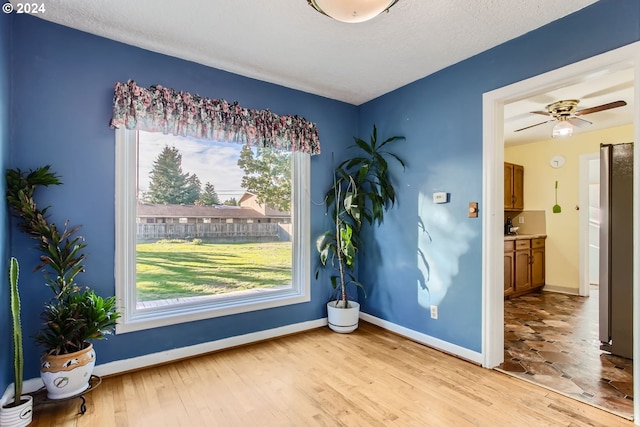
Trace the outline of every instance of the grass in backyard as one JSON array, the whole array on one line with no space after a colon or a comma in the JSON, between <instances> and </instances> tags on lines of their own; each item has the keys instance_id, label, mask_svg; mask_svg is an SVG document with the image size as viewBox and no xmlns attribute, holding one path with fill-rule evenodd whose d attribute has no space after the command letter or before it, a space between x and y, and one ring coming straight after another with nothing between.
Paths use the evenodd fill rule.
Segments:
<instances>
[{"instance_id":1,"label":"grass in backyard","mask_svg":"<svg viewBox=\"0 0 640 427\"><path fill-rule=\"evenodd\" d=\"M181 241L162 241L155 243L138 243L136 272L138 301L147 301L220 294L257 288L267 288L291 284L292 247L290 242L240 243L203 243L197 244Z\"/></svg>"}]
</instances>

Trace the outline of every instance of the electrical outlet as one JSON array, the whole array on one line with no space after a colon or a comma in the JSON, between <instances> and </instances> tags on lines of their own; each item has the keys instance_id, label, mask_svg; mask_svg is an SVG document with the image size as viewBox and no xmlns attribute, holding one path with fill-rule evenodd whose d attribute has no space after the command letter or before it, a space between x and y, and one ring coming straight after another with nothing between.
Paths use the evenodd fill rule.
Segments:
<instances>
[{"instance_id":1,"label":"electrical outlet","mask_svg":"<svg viewBox=\"0 0 640 427\"><path fill-rule=\"evenodd\" d=\"M430 310L431 318L434 319L438 319L438 306L434 305L432 305L430 306Z\"/></svg>"},{"instance_id":2,"label":"electrical outlet","mask_svg":"<svg viewBox=\"0 0 640 427\"><path fill-rule=\"evenodd\" d=\"M521 224L525 223L525 218L522 216L520 216L519 219L519 223Z\"/></svg>"}]
</instances>

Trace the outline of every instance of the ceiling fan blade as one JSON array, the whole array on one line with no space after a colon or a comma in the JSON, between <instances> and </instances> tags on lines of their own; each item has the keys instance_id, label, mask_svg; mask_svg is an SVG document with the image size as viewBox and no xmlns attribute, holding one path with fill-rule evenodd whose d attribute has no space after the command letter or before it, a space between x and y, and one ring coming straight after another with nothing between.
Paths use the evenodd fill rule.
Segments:
<instances>
[{"instance_id":1,"label":"ceiling fan blade","mask_svg":"<svg viewBox=\"0 0 640 427\"><path fill-rule=\"evenodd\" d=\"M519 129L518 129L513 132L517 132L531 128L547 123L555 121L556 120L549 120L529 126Z\"/></svg>"},{"instance_id":2,"label":"ceiling fan blade","mask_svg":"<svg viewBox=\"0 0 640 427\"><path fill-rule=\"evenodd\" d=\"M567 121L573 125L577 127L584 127L588 126L592 124L593 123L589 121L578 117L570 117Z\"/></svg>"},{"instance_id":3,"label":"ceiling fan blade","mask_svg":"<svg viewBox=\"0 0 640 427\"><path fill-rule=\"evenodd\" d=\"M551 116L553 115L546 111L533 111L530 113L537 114L547 116Z\"/></svg>"},{"instance_id":4,"label":"ceiling fan blade","mask_svg":"<svg viewBox=\"0 0 640 427\"><path fill-rule=\"evenodd\" d=\"M574 115L577 116L589 114L602 111L627 105L625 101L620 100L613 102L594 107L588 108L581 110L575 112Z\"/></svg>"}]
</instances>

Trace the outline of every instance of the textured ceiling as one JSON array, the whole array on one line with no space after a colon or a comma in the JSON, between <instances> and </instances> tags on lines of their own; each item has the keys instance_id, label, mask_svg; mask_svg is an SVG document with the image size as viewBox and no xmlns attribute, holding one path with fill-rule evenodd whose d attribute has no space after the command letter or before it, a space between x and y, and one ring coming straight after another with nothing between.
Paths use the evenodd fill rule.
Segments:
<instances>
[{"instance_id":1,"label":"textured ceiling","mask_svg":"<svg viewBox=\"0 0 640 427\"><path fill-rule=\"evenodd\" d=\"M358 105L553 21L595 2L590 0L401 0L389 12L365 23L346 24L332 20L316 12L303 0L57 0L46 4L46 13L37 16L43 19L139 47L203 64L242 75Z\"/></svg>"}]
</instances>

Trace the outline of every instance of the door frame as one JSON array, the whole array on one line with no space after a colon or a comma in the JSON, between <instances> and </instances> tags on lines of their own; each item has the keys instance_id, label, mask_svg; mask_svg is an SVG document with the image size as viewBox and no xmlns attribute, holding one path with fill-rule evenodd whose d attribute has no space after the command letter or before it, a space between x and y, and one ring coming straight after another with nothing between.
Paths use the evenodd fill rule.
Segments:
<instances>
[{"instance_id":1,"label":"door frame","mask_svg":"<svg viewBox=\"0 0 640 427\"><path fill-rule=\"evenodd\" d=\"M504 184L502 175L504 158L504 105L541 94L556 89L592 79L623 69L634 68L634 141L640 141L640 42L636 42L566 66L483 94L483 204L485 211L482 220L483 237L482 244L482 263L484 267L482 274L482 362L485 368L497 367L504 360L504 342L503 261L503 204ZM634 360L640 358L640 292L635 291L633 296ZM640 150L634 150L634 218L640 218ZM635 256L634 261L633 284L634 291L640 289L640 257ZM634 252L640 254L640 227L634 223L633 232ZM640 370L634 366L634 396L640 396ZM640 423L640 397L634 400L634 419Z\"/></svg>"},{"instance_id":2,"label":"door frame","mask_svg":"<svg viewBox=\"0 0 640 427\"><path fill-rule=\"evenodd\" d=\"M589 210L589 164L591 160L599 159L600 153L588 153L580 155L579 160L579 204L580 208L579 217L579 296L589 296L590 282L590 246L589 235L590 231L589 218L590 215Z\"/></svg>"}]
</instances>

